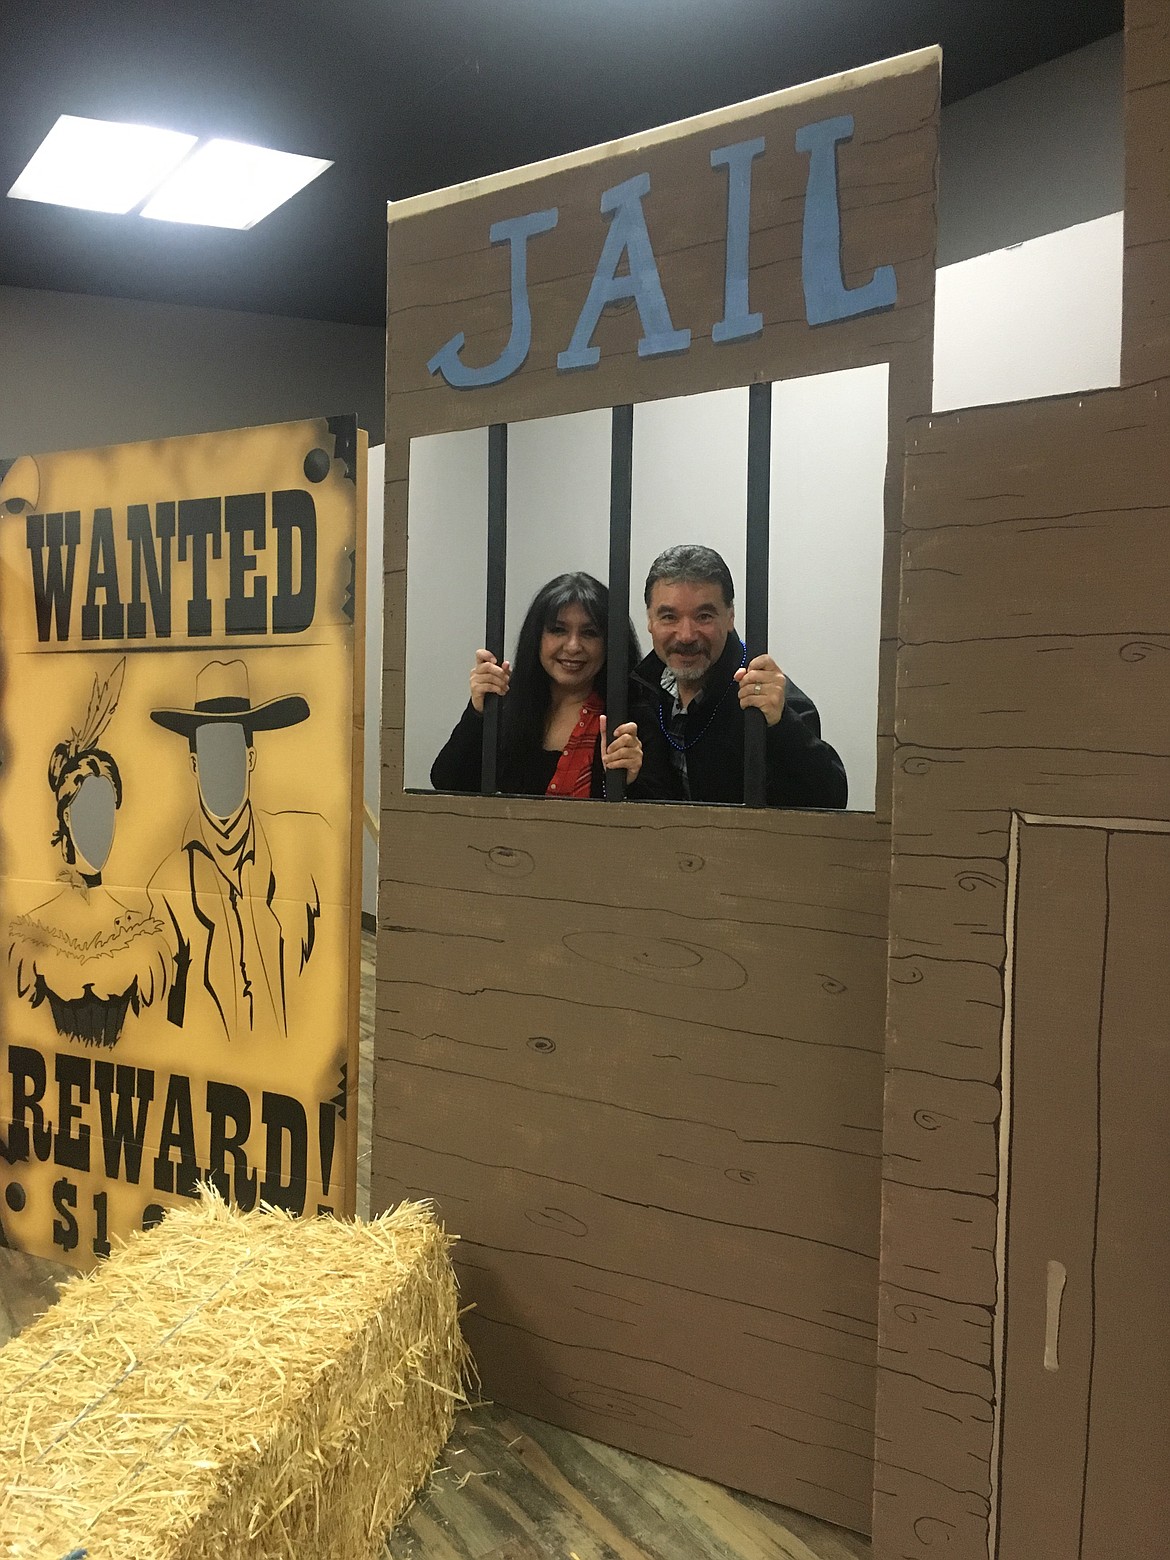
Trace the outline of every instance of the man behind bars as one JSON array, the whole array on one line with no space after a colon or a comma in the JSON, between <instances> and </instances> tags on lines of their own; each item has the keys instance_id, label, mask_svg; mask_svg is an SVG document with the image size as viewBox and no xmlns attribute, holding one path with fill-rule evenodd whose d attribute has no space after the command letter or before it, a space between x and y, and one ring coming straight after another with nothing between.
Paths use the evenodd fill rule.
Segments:
<instances>
[{"instance_id":1,"label":"man behind bars","mask_svg":"<svg viewBox=\"0 0 1170 1560\"><path fill-rule=\"evenodd\" d=\"M769 807L845 808L848 781L839 754L820 737L820 719L814 704L784 673L769 654L751 659L734 629L734 586L725 560L711 548L690 544L671 547L655 558L646 579L645 598L653 650L632 673L630 718L636 721L648 771L671 799L742 804L744 797L744 711L760 709L766 721L766 802Z\"/></svg>"}]
</instances>

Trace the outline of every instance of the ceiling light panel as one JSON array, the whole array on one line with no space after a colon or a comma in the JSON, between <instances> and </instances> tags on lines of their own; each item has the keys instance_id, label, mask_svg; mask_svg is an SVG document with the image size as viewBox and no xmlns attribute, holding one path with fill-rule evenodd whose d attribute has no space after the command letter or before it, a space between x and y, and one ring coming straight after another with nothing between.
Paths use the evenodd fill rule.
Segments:
<instances>
[{"instance_id":1,"label":"ceiling light panel","mask_svg":"<svg viewBox=\"0 0 1170 1560\"><path fill-rule=\"evenodd\" d=\"M129 212L154 190L196 144L197 137L166 129L65 115L58 120L9 191L11 197L116 214Z\"/></svg>"},{"instance_id":2,"label":"ceiling light panel","mask_svg":"<svg viewBox=\"0 0 1170 1560\"><path fill-rule=\"evenodd\" d=\"M210 140L189 157L143 207L141 215L152 219L239 229L251 228L332 165L331 161L273 150L228 140Z\"/></svg>"}]
</instances>

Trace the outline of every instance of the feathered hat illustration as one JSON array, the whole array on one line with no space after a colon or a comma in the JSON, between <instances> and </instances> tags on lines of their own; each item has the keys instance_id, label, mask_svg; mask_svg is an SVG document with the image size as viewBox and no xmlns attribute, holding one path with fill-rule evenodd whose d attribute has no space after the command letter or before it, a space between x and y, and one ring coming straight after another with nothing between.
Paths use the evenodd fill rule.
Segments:
<instances>
[{"instance_id":1,"label":"feathered hat illustration","mask_svg":"<svg viewBox=\"0 0 1170 1560\"><path fill-rule=\"evenodd\" d=\"M66 812L85 780L91 777L105 777L113 787L116 807L121 805L122 787L118 766L112 756L97 745L117 708L123 684L126 661L124 656L104 680L95 673L93 688L85 714L79 726L72 730L68 739L56 745L49 759L47 780L56 799L57 828L51 839L52 845L62 845L67 863L75 860L66 819Z\"/></svg>"},{"instance_id":2,"label":"feathered hat illustration","mask_svg":"<svg viewBox=\"0 0 1170 1560\"><path fill-rule=\"evenodd\" d=\"M117 708L124 680L126 660L123 656L105 680L95 673L93 688L84 717L78 728L72 730L67 741L56 744L50 759L48 779L53 792L59 792L71 771L82 764L86 756L98 751L98 743Z\"/></svg>"}]
</instances>

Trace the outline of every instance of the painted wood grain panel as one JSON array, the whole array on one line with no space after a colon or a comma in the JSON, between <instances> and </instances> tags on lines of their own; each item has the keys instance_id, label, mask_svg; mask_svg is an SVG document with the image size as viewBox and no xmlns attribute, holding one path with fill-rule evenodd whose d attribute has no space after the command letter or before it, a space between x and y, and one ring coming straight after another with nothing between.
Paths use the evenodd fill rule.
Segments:
<instances>
[{"instance_id":1,"label":"painted wood grain panel","mask_svg":"<svg viewBox=\"0 0 1170 1560\"><path fill-rule=\"evenodd\" d=\"M592 1003L550 999L527 1003L523 1015L516 1014L511 992L457 993L394 983L379 1025L378 1061L389 1067L433 1073L436 1087L448 1076L511 1085L535 1096L584 1101L626 1112L631 1128L642 1113L696 1128L732 1130L745 1141L779 1138L878 1156L882 1129L869 1119L880 1082L881 1056L862 1045L834 1045L817 1036L804 1039L735 1031L733 1053L726 1036L699 1022L653 1019L621 1009L601 1022ZM388 1087L379 1097L379 1109L394 1110L400 1086ZM615 1047L621 1049L622 1068L609 1064ZM411 1000L408 1018L397 1005L404 995Z\"/></svg>"},{"instance_id":2,"label":"painted wood grain panel","mask_svg":"<svg viewBox=\"0 0 1170 1560\"><path fill-rule=\"evenodd\" d=\"M990 1514L985 1496L993 1456L995 1327L1004 1325L996 1250L1000 1159L996 1140L1004 1007L1015 929L1009 906L1012 815L1164 819L1170 809L1170 596L1170 386L1164 380L1121 390L917 420L909 434L896 706L886 1135L875 1494L875 1555L925 1560L945 1549L952 1560L986 1560ZM977 1405L963 1418L974 1479L957 1480L955 1454L924 1431L925 1400L907 1394L907 1380L969 1394ZM1082 1019L1071 983L1062 989L1056 953L1035 965L1034 1008L1055 1036ZM1054 1133L1048 1174L1054 1197L1084 1201L1080 1183L1064 1176L1058 1143L1078 1128L1060 1077L1044 1095ZM1035 882L1036 923L1060 946L1060 917L1077 926L1086 907L1061 900L1051 873ZM1038 1450L1029 1435L1005 1448L1023 1505L1035 1504ZM1037 1560L1064 1560L1071 1551L1052 1525L1026 1551ZM1052 1428L1063 1443L1074 1431L1066 1424Z\"/></svg>"},{"instance_id":3,"label":"painted wood grain panel","mask_svg":"<svg viewBox=\"0 0 1170 1560\"><path fill-rule=\"evenodd\" d=\"M848 1149L780 1137L774 1127L765 1138L754 1138L732 1126L705 1126L667 1111L650 1112L536 1091L520 1084L449 1074L437 1077L433 1066L411 1067L397 1061L387 1066L388 1087L375 1108L374 1131L378 1137L412 1146L408 1136L426 1116L426 1095L437 1086L443 1088L445 1108L462 1116L458 1155L465 1162L521 1175L548 1176L561 1184L578 1184L603 1199L629 1202L654 1197L654 1207L753 1233L774 1233L845 1245L858 1241L856 1208L877 1206L881 1158L873 1147ZM573 1173L563 1162L563 1145L574 1138L608 1142L605 1158ZM876 1237L863 1253L877 1259Z\"/></svg>"},{"instance_id":4,"label":"painted wood grain panel","mask_svg":"<svg viewBox=\"0 0 1170 1560\"><path fill-rule=\"evenodd\" d=\"M999 1076L1003 999L1002 972L994 965L913 954L901 955L892 943L887 1016L887 1066L923 1075L924 1081L939 1077L995 1083Z\"/></svg>"},{"instance_id":5,"label":"painted wood grain panel","mask_svg":"<svg viewBox=\"0 0 1170 1560\"><path fill-rule=\"evenodd\" d=\"M944 1483L891 1462L880 1461L875 1471L874 1530L880 1536L876 1553L908 1560L937 1560L938 1555L971 1557L985 1560L988 1517L987 1498L950 1487Z\"/></svg>"},{"instance_id":6,"label":"painted wood grain panel","mask_svg":"<svg viewBox=\"0 0 1170 1560\"><path fill-rule=\"evenodd\" d=\"M862 1317L875 1310L876 1258L864 1250L825 1239L811 1239L776 1228L751 1228L595 1191L583 1181L475 1161L455 1148L422 1148L403 1139L375 1137L371 1186L385 1196L389 1182L435 1198L451 1231L475 1229L471 1239L480 1246L505 1252L513 1249L584 1262L609 1272L624 1272L755 1306L770 1302L812 1317L835 1309ZM859 1359L858 1344L841 1337L826 1349L831 1356ZM694 1340L678 1339L680 1363Z\"/></svg>"},{"instance_id":7,"label":"painted wood grain panel","mask_svg":"<svg viewBox=\"0 0 1170 1560\"><path fill-rule=\"evenodd\" d=\"M1113 501L1089 514L1084 500L1052 520L1017 519L996 527L934 527L918 535L904 562L902 640L907 644L928 646L940 641L964 647L994 639L1051 641L1054 636L1076 639L1082 636L1121 635L1124 644L1139 644L1157 633L1161 621L1157 578L1134 577L1131 594L1122 600L1102 593L1096 583L1122 550L1136 556L1158 546L1167 485L1163 483L1156 503L1130 510ZM1064 590L1040 596L1027 583L1059 560ZM996 600L995 629L991 630L981 604ZM973 687L973 697L985 700L989 687ZM922 682L921 657L915 669L915 680ZM1076 422L1071 421L1067 437L1076 437Z\"/></svg>"},{"instance_id":8,"label":"painted wood grain panel","mask_svg":"<svg viewBox=\"0 0 1170 1560\"><path fill-rule=\"evenodd\" d=\"M712 1477L736 1489L745 1472L753 1484L767 1484L776 1489L779 1502L800 1509L823 1503L827 1519L855 1530L869 1525L872 1500L872 1448L854 1451L841 1446L824 1425L747 1397L738 1400L741 1412L735 1446L709 1437L709 1427L720 1410L722 1394L682 1374L640 1361L612 1361L602 1352L576 1348L559 1360L555 1342L543 1340L516 1388L525 1412L554 1423L568 1413L592 1427L586 1432L611 1443L618 1438L629 1442L629 1449L690 1471L696 1463L713 1467ZM485 1369L498 1374L525 1346L513 1328L484 1323L469 1326L469 1339Z\"/></svg>"},{"instance_id":9,"label":"painted wood grain panel","mask_svg":"<svg viewBox=\"0 0 1170 1560\"><path fill-rule=\"evenodd\" d=\"M1170 1526L1170 1438L1163 1409L1170 1391L1170 1349L1167 1345L1170 1246L1162 1237L1158 1212L1170 1203L1170 1152L1165 1125L1170 1117L1170 963L1166 956L1170 926L1170 835L1118 831L1108 836L1105 968L1101 1008L1099 1094L1100 1171L1092 1279L1095 1317L1084 1511L1084 1560L1102 1560L1114 1553L1156 1553Z\"/></svg>"},{"instance_id":10,"label":"painted wood grain panel","mask_svg":"<svg viewBox=\"0 0 1170 1560\"><path fill-rule=\"evenodd\" d=\"M510 991L518 998L560 998L588 1003L600 1017L610 1010L703 1024L724 1032L814 1035L823 1042L881 1048L872 1031L874 996L883 989L885 938L709 919L701 922L664 912L633 911L579 902L558 904L560 925L553 924L549 909L505 894L495 898L413 886L402 902L384 885L380 901L380 924L385 936L383 980L402 970L412 984L456 991ZM596 853L604 870L607 852Z\"/></svg>"},{"instance_id":11,"label":"painted wood grain panel","mask_svg":"<svg viewBox=\"0 0 1170 1560\"><path fill-rule=\"evenodd\" d=\"M915 823L930 830L936 847L954 847L966 841L971 849L1007 850L1008 820L1005 811L996 808L997 793L1002 799L1004 771L1011 775L1012 803L1023 812L1142 818L1160 816L1170 795L1170 755L1151 749L1140 753L1115 750L1108 706L1092 708L1079 705L1071 712L1065 746L950 750L920 748L908 742L899 747L894 792Z\"/></svg>"},{"instance_id":12,"label":"painted wood grain panel","mask_svg":"<svg viewBox=\"0 0 1170 1560\"><path fill-rule=\"evenodd\" d=\"M932 1298L992 1306L996 1297L995 1240L995 1204L992 1198L888 1182L883 1182L883 1282Z\"/></svg>"},{"instance_id":13,"label":"painted wood grain panel","mask_svg":"<svg viewBox=\"0 0 1170 1560\"><path fill-rule=\"evenodd\" d=\"M889 1183L994 1196L998 1178L997 1128L1000 1105L999 1091L993 1084L891 1071L886 1076L885 1103L884 1176Z\"/></svg>"},{"instance_id":14,"label":"painted wood grain panel","mask_svg":"<svg viewBox=\"0 0 1170 1560\"><path fill-rule=\"evenodd\" d=\"M908 853L900 854L890 893L898 929L896 952L901 957L919 953L929 956L1001 964L1003 948L1003 911L1006 887L1006 862L994 857L962 858Z\"/></svg>"},{"instance_id":15,"label":"painted wood grain panel","mask_svg":"<svg viewBox=\"0 0 1170 1560\"><path fill-rule=\"evenodd\" d=\"M989 1467L992 1444L992 1409L983 1397L928 1383L906 1372L893 1372L886 1378L885 1389L891 1414L905 1421L920 1423L922 1440L930 1449L930 1476L956 1493L984 1502L990 1500L991 1490ZM913 1448L904 1448L912 1456Z\"/></svg>"},{"instance_id":16,"label":"painted wood grain panel","mask_svg":"<svg viewBox=\"0 0 1170 1560\"><path fill-rule=\"evenodd\" d=\"M919 530L975 528L992 538L997 528L1023 522L1057 525L1071 517L1163 506L1170 456L1165 440L1148 435L1170 425L1170 408L1156 384L1143 385L1012 405L969 409L914 420L907 434L905 530L908 538ZM953 482L951 462L961 453L970 464L960 483Z\"/></svg>"},{"instance_id":17,"label":"painted wood grain panel","mask_svg":"<svg viewBox=\"0 0 1170 1560\"><path fill-rule=\"evenodd\" d=\"M422 886L570 904L584 895L575 858L557 847L564 836L578 837L586 848L621 830L623 847L640 851L643 870L590 879L587 891L591 903L642 910L868 936L884 936L888 912L888 854L886 833L864 815L824 816L821 827L809 816L773 828L773 818L748 818L733 832L692 823L685 808L638 805L619 809L563 803L558 810L556 833L550 833L548 816L530 803L495 819L471 814L466 801L451 797L449 807L416 813L382 879L397 891Z\"/></svg>"},{"instance_id":18,"label":"painted wood grain panel","mask_svg":"<svg viewBox=\"0 0 1170 1560\"><path fill-rule=\"evenodd\" d=\"M645 1379L675 1382L674 1392L708 1394L710 1388L725 1388L738 1395L741 1417L763 1416L813 1445L819 1442L869 1461L872 1451L870 1408L865 1401L869 1372L843 1361L833 1378L834 1394L816 1389L817 1370L809 1354L771 1337L771 1320L765 1311L757 1314L754 1333L728 1303L709 1305L712 1321L725 1320L733 1329L716 1350L681 1364L668 1343L676 1327L686 1325L691 1312L670 1299L670 1291L655 1290L649 1300L655 1308L665 1298L662 1313L649 1315L644 1326L615 1325L615 1321L627 1322L633 1304L609 1289L599 1298L593 1285L576 1284L564 1296L560 1336L541 1338L538 1318L524 1316L493 1269L484 1268L470 1330L482 1330L499 1345L507 1331L525 1333L521 1346L534 1347L541 1340L557 1347L562 1362L591 1355L611 1391L621 1390L621 1359L632 1359L649 1368ZM685 1439L701 1439L705 1409L699 1405L674 1415L663 1414L663 1431ZM460 1266L464 1284L473 1283L477 1265L469 1258ZM590 1310L600 1303L612 1307L604 1313ZM611 1310L621 1307L626 1316L615 1318ZM659 1393L659 1402L670 1402L669 1396Z\"/></svg>"},{"instance_id":19,"label":"painted wood grain panel","mask_svg":"<svg viewBox=\"0 0 1170 1560\"><path fill-rule=\"evenodd\" d=\"M1110 744L1120 752L1170 754L1170 712L1159 699L1170 657L1170 636L1131 631L1118 634L1038 635L960 644L906 645L903 650L903 715L920 745L957 751L969 747L1011 749L1062 747L1068 739L1070 703L1084 711L1109 710ZM1133 609L1128 601L1114 605L1127 618Z\"/></svg>"},{"instance_id":20,"label":"painted wood grain panel","mask_svg":"<svg viewBox=\"0 0 1170 1560\"><path fill-rule=\"evenodd\" d=\"M884 1371L907 1374L931 1385L979 1397L990 1404L993 1392L991 1362L993 1342L991 1309L927 1296L883 1283L879 1301L880 1328L879 1361Z\"/></svg>"},{"instance_id":21,"label":"painted wood grain panel","mask_svg":"<svg viewBox=\"0 0 1170 1560\"><path fill-rule=\"evenodd\" d=\"M508 1347L531 1350L538 1360L544 1344L558 1368L546 1375L538 1363L520 1386L539 1417L549 1418L547 1397L563 1394L568 1373L596 1390L577 1393L580 1407L591 1416L604 1437L604 1419L629 1418L638 1422L640 1443L648 1454L658 1453L670 1440L700 1443L686 1461L698 1461L703 1454L704 1426L719 1409L720 1392L736 1394L741 1418L763 1433L758 1444L772 1462L777 1448L765 1437L781 1437L814 1451L804 1466L806 1473L815 1473L815 1450L823 1449L863 1465L860 1474L846 1472L841 1480L842 1493L853 1489L860 1504L868 1504L873 1445L869 1424L859 1426L801 1406L808 1371L787 1372L777 1350L764 1360L764 1350L754 1351L765 1373L763 1380L779 1398L761 1393L761 1377L738 1386L704 1374L718 1361L696 1360L693 1368L655 1359L652 1353L632 1355L627 1350L631 1342L654 1349L655 1337L628 1338L610 1326L593 1342L575 1331L571 1340L537 1333L515 1317L510 1300L493 1315L489 1300L480 1301L466 1326L476 1357L488 1365L492 1354Z\"/></svg>"},{"instance_id":22,"label":"painted wood grain panel","mask_svg":"<svg viewBox=\"0 0 1170 1560\"><path fill-rule=\"evenodd\" d=\"M616 808L600 802L498 795L487 797L405 790L395 796L395 810L418 820L434 817L450 820L465 818L520 824L571 824L580 829L662 835L671 840L690 831L704 832L722 842L724 830L756 836L751 847L781 852L779 859L788 860L788 849L798 850L809 840L813 849L830 847L844 851L851 868L857 852L869 852L862 859L879 863L857 870L888 872L888 861L883 861L882 847L888 845L888 826L871 813L840 811L770 810L765 814L735 806L641 802ZM410 851L410 840L405 840L403 850ZM728 850L736 848L733 841L727 841ZM421 821L411 827L426 827Z\"/></svg>"},{"instance_id":23,"label":"painted wood grain panel","mask_svg":"<svg viewBox=\"0 0 1170 1560\"><path fill-rule=\"evenodd\" d=\"M556 1301L554 1314L574 1327L573 1337L595 1348L610 1346L667 1364L675 1357L669 1341L680 1334L701 1333L710 1343L690 1367L709 1379L724 1379L738 1390L774 1401L829 1425L869 1434L872 1426L872 1362L876 1339L876 1313L870 1306L855 1313L836 1304L820 1308L801 1295L789 1311L779 1293L766 1290L750 1304L655 1279L595 1267L578 1258L550 1258L535 1251L508 1250L506 1271L499 1266L500 1250L461 1240L453 1251L465 1291L477 1294L476 1312L537 1327L547 1320L546 1290Z\"/></svg>"}]
</instances>

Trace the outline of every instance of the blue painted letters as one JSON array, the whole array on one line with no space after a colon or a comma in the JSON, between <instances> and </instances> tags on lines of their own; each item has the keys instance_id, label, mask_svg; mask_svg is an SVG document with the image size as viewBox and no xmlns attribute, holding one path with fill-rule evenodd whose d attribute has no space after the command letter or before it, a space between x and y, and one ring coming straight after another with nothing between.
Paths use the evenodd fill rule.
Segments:
<instances>
[{"instance_id":1,"label":"blue painted letters","mask_svg":"<svg viewBox=\"0 0 1170 1560\"><path fill-rule=\"evenodd\" d=\"M558 217L557 207L493 223L488 232L492 245L507 242L510 246L511 328L509 339L500 355L492 362L477 368L469 368L459 357L466 335L459 331L428 361L427 368L431 374L440 373L449 385L458 389L476 388L497 383L513 374L526 360L531 344L532 323L527 284L527 238L555 228Z\"/></svg>"},{"instance_id":2,"label":"blue painted letters","mask_svg":"<svg viewBox=\"0 0 1170 1560\"><path fill-rule=\"evenodd\" d=\"M637 351L641 358L686 351L692 338L689 329L674 330L645 222L641 201L650 189L650 176L644 172L601 193L600 210L614 215L585 301L567 349L558 355L557 364L559 370L595 367L600 358L600 349L589 344L605 305L632 298L637 306L643 332ZM628 256L629 274L617 275L617 267L624 254Z\"/></svg>"},{"instance_id":3,"label":"blue painted letters","mask_svg":"<svg viewBox=\"0 0 1170 1560\"><path fill-rule=\"evenodd\" d=\"M650 190L650 174L644 171L602 192L599 210L610 218L609 226L588 291L567 347L556 358L558 371L593 368L602 354L591 341L607 305L633 300L642 330L637 353L642 358L685 352L691 344L691 329L674 328L641 204ZM809 154L802 237L801 274L807 323L816 326L894 307L898 299L893 266L878 266L867 284L848 288L843 275L837 146L854 135L853 115L840 115L802 126L795 135L796 151ZM510 256L511 333L503 350L492 363L472 368L461 359L466 334L458 332L430 358L427 368L458 390L496 385L522 368L532 345L532 320L527 281L528 238L555 228L559 213L556 207L495 222L488 231L492 245L508 244ZM712 169L727 168L727 195L723 317L712 325L711 340L719 345L759 336L764 329L763 313L751 311L749 302L752 165L766 150L763 135L713 149L708 156Z\"/></svg>"},{"instance_id":4,"label":"blue painted letters","mask_svg":"<svg viewBox=\"0 0 1170 1560\"><path fill-rule=\"evenodd\" d=\"M841 258L841 230L836 145L853 137L854 123L852 115L842 115L803 126L797 131L795 142L797 150L811 154L803 226L802 277L807 322L813 326L893 307L896 301L896 280L892 265L878 266L869 282L852 290L845 286Z\"/></svg>"},{"instance_id":5,"label":"blue painted letters","mask_svg":"<svg viewBox=\"0 0 1170 1560\"><path fill-rule=\"evenodd\" d=\"M710 158L711 167L728 166L728 178L724 302L724 317L713 325L712 341L722 343L757 336L763 331L763 315L749 311L748 275L751 187L751 162L765 150L764 137L757 138L712 150Z\"/></svg>"}]
</instances>

